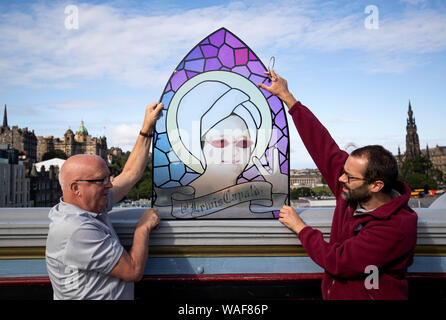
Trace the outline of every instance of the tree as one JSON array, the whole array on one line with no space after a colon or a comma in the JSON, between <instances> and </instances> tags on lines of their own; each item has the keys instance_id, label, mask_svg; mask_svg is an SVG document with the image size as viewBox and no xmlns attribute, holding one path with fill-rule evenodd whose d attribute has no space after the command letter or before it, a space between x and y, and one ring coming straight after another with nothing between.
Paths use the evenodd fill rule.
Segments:
<instances>
[{"instance_id":1,"label":"tree","mask_svg":"<svg viewBox=\"0 0 446 320\"><path fill-rule=\"evenodd\" d=\"M291 190L290 194L290 198L293 199L299 199L299 197L309 197L314 195L313 191L309 188L304 187L300 188L299 188Z\"/></svg>"},{"instance_id":2,"label":"tree","mask_svg":"<svg viewBox=\"0 0 446 320\"><path fill-rule=\"evenodd\" d=\"M44 154L43 153L42 160L43 161L55 158L66 159L69 157L61 150L57 149L56 150L50 151Z\"/></svg>"},{"instance_id":3,"label":"tree","mask_svg":"<svg viewBox=\"0 0 446 320\"><path fill-rule=\"evenodd\" d=\"M312 192L317 196L333 196L333 194L330 189L326 186L321 186L323 187L316 187L312 188Z\"/></svg>"},{"instance_id":4,"label":"tree","mask_svg":"<svg viewBox=\"0 0 446 320\"><path fill-rule=\"evenodd\" d=\"M324 177L322 175L321 177L321 183L324 185L328 185Z\"/></svg>"},{"instance_id":5,"label":"tree","mask_svg":"<svg viewBox=\"0 0 446 320\"><path fill-rule=\"evenodd\" d=\"M153 163L149 162L145 169L143 174L141 178L124 198L125 199L137 200L142 198L149 199L152 197L152 164ZM120 156L112 156L112 163L108 165L112 176L116 176L121 173L130 154L130 151Z\"/></svg>"},{"instance_id":6,"label":"tree","mask_svg":"<svg viewBox=\"0 0 446 320\"><path fill-rule=\"evenodd\" d=\"M135 185L126 196L125 198L128 199L136 200L141 199L150 199L152 195L152 180L151 167L152 167L151 163L149 164L148 164L144 172L142 177Z\"/></svg>"},{"instance_id":7,"label":"tree","mask_svg":"<svg viewBox=\"0 0 446 320\"><path fill-rule=\"evenodd\" d=\"M407 159L402 165L400 172L400 179L409 185L410 189L437 189L438 183L442 183L443 179L441 171L434 168L432 163L426 156L421 155L411 159Z\"/></svg>"}]
</instances>

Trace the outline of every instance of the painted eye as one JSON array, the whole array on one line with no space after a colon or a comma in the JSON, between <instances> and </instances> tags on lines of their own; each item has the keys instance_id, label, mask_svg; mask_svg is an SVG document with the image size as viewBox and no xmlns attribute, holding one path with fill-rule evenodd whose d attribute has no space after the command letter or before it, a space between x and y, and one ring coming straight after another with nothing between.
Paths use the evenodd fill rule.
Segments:
<instances>
[{"instance_id":1,"label":"painted eye","mask_svg":"<svg viewBox=\"0 0 446 320\"><path fill-rule=\"evenodd\" d=\"M243 140L238 141L236 145L236 147L245 149L250 147L253 143L252 141L247 139L243 139Z\"/></svg>"},{"instance_id":2,"label":"painted eye","mask_svg":"<svg viewBox=\"0 0 446 320\"><path fill-rule=\"evenodd\" d=\"M229 143L226 139L214 139L216 140L212 140L210 143L213 147L218 148L222 148L226 147Z\"/></svg>"}]
</instances>

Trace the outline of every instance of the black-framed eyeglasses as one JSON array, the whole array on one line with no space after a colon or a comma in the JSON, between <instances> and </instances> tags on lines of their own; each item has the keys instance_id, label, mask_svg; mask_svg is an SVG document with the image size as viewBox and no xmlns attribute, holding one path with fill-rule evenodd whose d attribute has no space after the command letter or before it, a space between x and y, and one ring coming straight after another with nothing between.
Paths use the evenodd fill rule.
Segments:
<instances>
[{"instance_id":1,"label":"black-framed eyeglasses","mask_svg":"<svg viewBox=\"0 0 446 320\"><path fill-rule=\"evenodd\" d=\"M81 179L75 180L76 182L83 181L93 183L102 183L104 185L108 184L108 183L113 181L113 177L109 176L106 176L106 177L98 179Z\"/></svg>"},{"instance_id":2,"label":"black-framed eyeglasses","mask_svg":"<svg viewBox=\"0 0 446 320\"><path fill-rule=\"evenodd\" d=\"M348 181L348 183L351 183L351 181L367 181L367 179L363 178L356 177L348 175L345 171L343 171L343 175L345 175L347 177Z\"/></svg>"}]
</instances>

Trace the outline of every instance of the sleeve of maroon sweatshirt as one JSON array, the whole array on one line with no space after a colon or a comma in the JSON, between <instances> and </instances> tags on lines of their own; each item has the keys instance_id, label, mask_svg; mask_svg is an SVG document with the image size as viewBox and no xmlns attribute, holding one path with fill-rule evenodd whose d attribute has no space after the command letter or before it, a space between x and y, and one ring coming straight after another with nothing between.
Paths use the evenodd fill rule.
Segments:
<instances>
[{"instance_id":1,"label":"sleeve of maroon sweatshirt","mask_svg":"<svg viewBox=\"0 0 446 320\"><path fill-rule=\"evenodd\" d=\"M340 149L327 130L307 107L303 106L298 100L289 111L292 117L296 127L305 146L322 175L335 196L337 197L342 190L338 179L342 173L344 164L348 156L348 154Z\"/></svg>"}]
</instances>

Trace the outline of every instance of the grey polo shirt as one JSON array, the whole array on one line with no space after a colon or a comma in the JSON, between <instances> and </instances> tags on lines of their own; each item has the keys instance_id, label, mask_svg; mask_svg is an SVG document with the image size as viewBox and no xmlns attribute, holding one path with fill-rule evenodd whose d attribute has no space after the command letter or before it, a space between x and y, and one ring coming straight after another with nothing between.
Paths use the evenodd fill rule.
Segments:
<instances>
[{"instance_id":1,"label":"grey polo shirt","mask_svg":"<svg viewBox=\"0 0 446 320\"><path fill-rule=\"evenodd\" d=\"M118 237L110 221L108 213L112 209L113 201L112 192L110 191L106 208L99 214L86 211L74 205L62 201L51 209L49 215L50 222L46 248L46 266L53 288L55 300L66 299L134 299L134 288L133 284L112 276L108 275L120 258L123 250Z\"/></svg>"}]
</instances>

